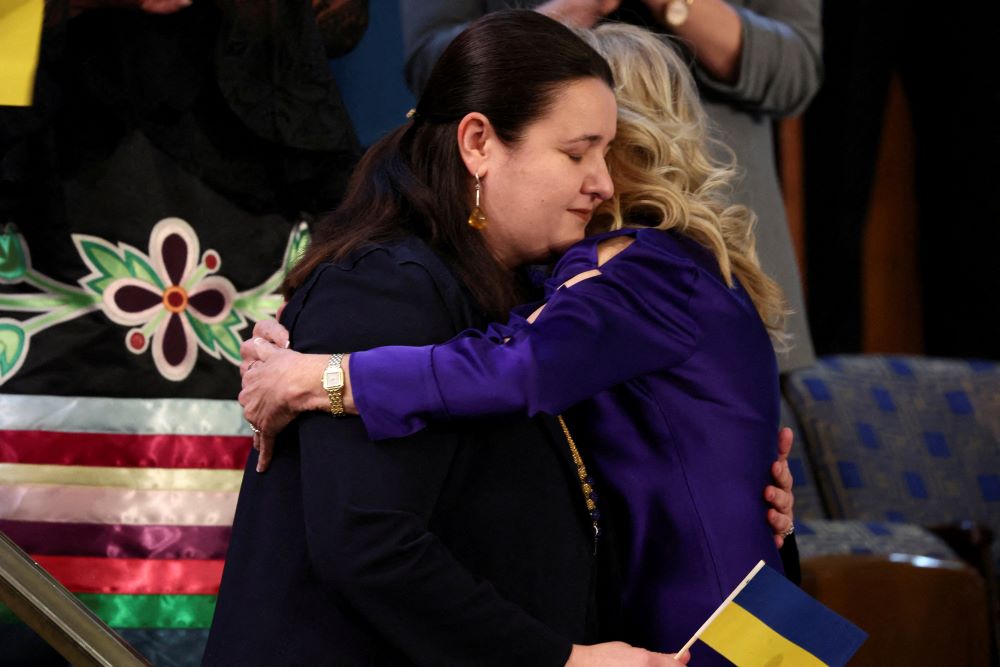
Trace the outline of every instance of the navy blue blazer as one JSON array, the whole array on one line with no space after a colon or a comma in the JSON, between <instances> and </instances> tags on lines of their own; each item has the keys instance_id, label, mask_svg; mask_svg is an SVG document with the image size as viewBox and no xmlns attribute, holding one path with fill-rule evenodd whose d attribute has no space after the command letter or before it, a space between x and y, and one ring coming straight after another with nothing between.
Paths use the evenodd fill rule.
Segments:
<instances>
[{"instance_id":1,"label":"navy blue blazer","mask_svg":"<svg viewBox=\"0 0 1000 667\"><path fill-rule=\"evenodd\" d=\"M247 462L217 607L203 665L563 665L574 642L590 644L599 638L596 598L599 579L590 521L565 437L550 418L467 421L436 427L403 439L370 443L360 419L313 412L302 415L280 435L270 471L257 475L255 451ZM343 262L322 264L292 298L283 315L294 349L305 352L350 351L391 344L419 345L444 341L466 327L483 324L453 275L423 242L411 237L398 242L368 246Z\"/></svg>"}]
</instances>

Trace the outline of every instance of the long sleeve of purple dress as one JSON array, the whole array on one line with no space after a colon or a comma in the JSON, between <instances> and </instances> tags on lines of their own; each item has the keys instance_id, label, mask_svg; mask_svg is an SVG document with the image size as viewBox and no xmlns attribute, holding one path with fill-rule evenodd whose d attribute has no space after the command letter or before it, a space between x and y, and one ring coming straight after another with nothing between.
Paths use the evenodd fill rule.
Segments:
<instances>
[{"instance_id":1,"label":"long sleeve of purple dress","mask_svg":"<svg viewBox=\"0 0 1000 667\"><path fill-rule=\"evenodd\" d=\"M567 251L549 282L546 308L530 326L524 318L535 306L524 306L508 322L481 333L468 332L444 344L418 348L389 347L353 354L350 367L354 396L370 435L375 439L408 434L435 420L529 412L568 413L570 427L590 460L604 509L612 508L622 562L622 607L627 641L659 651L677 651L760 558L779 571L783 569L767 523L762 491L769 481L779 417L778 369L769 337L746 291L738 284L730 288L720 277L716 260L704 248L674 233L647 229L618 232L634 235L636 241L599 268L601 274L561 290L556 287L569 278L596 267L599 237L584 240ZM693 649L693 662L703 666L729 664L705 645Z\"/></svg>"},{"instance_id":2,"label":"long sleeve of purple dress","mask_svg":"<svg viewBox=\"0 0 1000 667\"><path fill-rule=\"evenodd\" d=\"M551 293L543 312L531 326L522 315L531 306L514 313L507 324L493 324L486 332L468 331L444 344L421 347L385 347L351 355L352 394L369 434L375 440L412 434L434 420L528 412L556 414L602 390L641 375L670 368L690 355L698 343L698 326L688 313L690 297L699 276L693 265L663 263L662 248L647 239L647 234L663 235L651 229L640 236L638 241L600 268L602 274L565 289L551 287L596 266L596 244L588 242L567 254L548 283Z\"/></svg>"}]
</instances>

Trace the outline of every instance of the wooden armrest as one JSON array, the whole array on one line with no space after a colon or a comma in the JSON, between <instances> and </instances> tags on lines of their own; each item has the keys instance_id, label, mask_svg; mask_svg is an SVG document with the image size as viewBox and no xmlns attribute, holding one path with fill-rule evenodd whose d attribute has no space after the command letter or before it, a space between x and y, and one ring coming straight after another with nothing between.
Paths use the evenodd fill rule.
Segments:
<instances>
[{"instance_id":1,"label":"wooden armrest","mask_svg":"<svg viewBox=\"0 0 1000 667\"><path fill-rule=\"evenodd\" d=\"M978 572L967 564L919 556L895 554L888 556L862 555L831 555L802 559L803 589L869 633L869 637L850 664L880 666L889 665L946 664L986 667L991 661L992 638L986 584Z\"/></svg>"},{"instance_id":2,"label":"wooden armrest","mask_svg":"<svg viewBox=\"0 0 1000 667\"><path fill-rule=\"evenodd\" d=\"M993 664L1000 663L1000 593L998 586L992 548L995 535L990 528L972 521L963 521L954 523L928 526L928 530L940 537L965 561L979 571L983 578L987 589L990 619L993 639L992 647L994 659Z\"/></svg>"}]
</instances>

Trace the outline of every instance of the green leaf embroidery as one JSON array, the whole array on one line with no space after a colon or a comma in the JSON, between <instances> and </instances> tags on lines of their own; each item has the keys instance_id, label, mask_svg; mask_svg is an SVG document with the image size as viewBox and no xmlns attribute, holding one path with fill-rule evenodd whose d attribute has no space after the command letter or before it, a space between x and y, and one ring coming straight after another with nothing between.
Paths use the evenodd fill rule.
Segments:
<instances>
[{"instance_id":1,"label":"green leaf embroidery","mask_svg":"<svg viewBox=\"0 0 1000 667\"><path fill-rule=\"evenodd\" d=\"M0 325L0 380L6 380L8 376L13 374L18 367L27 347L27 338L21 325L13 320L1 320Z\"/></svg>"},{"instance_id":2,"label":"green leaf embroidery","mask_svg":"<svg viewBox=\"0 0 1000 667\"><path fill-rule=\"evenodd\" d=\"M220 353L235 363L239 363L240 358L239 349L242 339L234 332L245 328L246 322L235 310L231 310L222 322L214 324L206 324L190 313L185 314L203 348L214 356L218 356Z\"/></svg>"},{"instance_id":3,"label":"green leaf embroidery","mask_svg":"<svg viewBox=\"0 0 1000 667\"><path fill-rule=\"evenodd\" d=\"M305 252L309 244L311 238L307 224L303 222L293 231L289 244L286 256L284 269L286 273L292 269Z\"/></svg>"},{"instance_id":4,"label":"green leaf embroidery","mask_svg":"<svg viewBox=\"0 0 1000 667\"><path fill-rule=\"evenodd\" d=\"M27 264L21 236L10 228L6 228L0 236L0 282L15 282L20 280L25 274L27 270Z\"/></svg>"},{"instance_id":5,"label":"green leaf embroidery","mask_svg":"<svg viewBox=\"0 0 1000 667\"><path fill-rule=\"evenodd\" d=\"M136 253L127 248L124 254L126 267L130 274L136 278L157 286L163 289L165 287L159 277L144 256Z\"/></svg>"},{"instance_id":6,"label":"green leaf embroidery","mask_svg":"<svg viewBox=\"0 0 1000 667\"><path fill-rule=\"evenodd\" d=\"M86 288L101 295L113 281L123 278L137 278L153 285L162 290L165 286L145 258L129 249L122 251L100 240L89 238L80 238L79 247L87 262L94 270L85 283Z\"/></svg>"}]
</instances>

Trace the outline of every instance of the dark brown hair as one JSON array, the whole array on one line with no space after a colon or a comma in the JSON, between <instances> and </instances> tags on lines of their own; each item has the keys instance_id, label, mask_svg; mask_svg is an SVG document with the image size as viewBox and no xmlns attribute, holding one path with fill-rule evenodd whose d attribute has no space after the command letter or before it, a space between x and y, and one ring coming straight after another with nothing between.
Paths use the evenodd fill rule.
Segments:
<instances>
[{"instance_id":1,"label":"dark brown hair","mask_svg":"<svg viewBox=\"0 0 1000 667\"><path fill-rule=\"evenodd\" d=\"M506 10L489 14L472 23L448 46L433 69L413 119L371 146L357 166L341 206L320 225L309 249L288 276L284 286L286 296L300 286L321 262L340 259L367 242L382 242L409 232L424 240L445 259L486 313L499 317L518 302L513 275L494 258L480 233L468 226L471 183L456 142L458 122L468 113L480 112L488 118L502 142L515 146L529 124L545 115L562 85L585 78L598 78L613 88L613 77L606 62L568 28L534 11Z\"/></svg>"}]
</instances>

